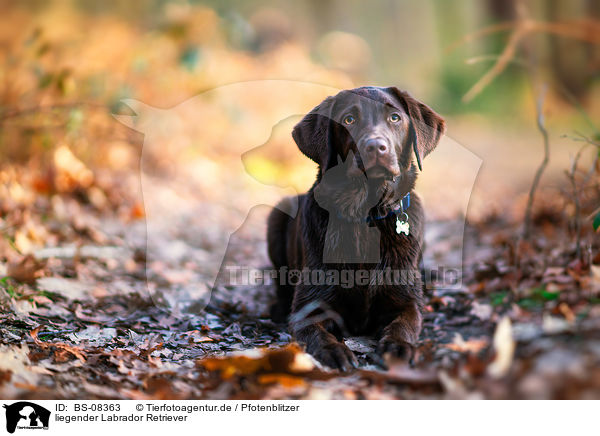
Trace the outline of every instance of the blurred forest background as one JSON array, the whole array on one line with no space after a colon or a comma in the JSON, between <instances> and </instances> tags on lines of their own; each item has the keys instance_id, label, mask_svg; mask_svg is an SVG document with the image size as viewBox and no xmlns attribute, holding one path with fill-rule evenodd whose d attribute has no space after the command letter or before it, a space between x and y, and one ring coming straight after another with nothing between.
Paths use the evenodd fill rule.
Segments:
<instances>
[{"instance_id":1,"label":"blurred forest background","mask_svg":"<svg viewBox=\"0 0 600 436\"><path fill-rule=\"evenodd\" d=\"M600 387L600 257L596 230L600 225L600 184L598 158L600 129L600 2L593 0L432 0L178 1L0 0L0 394L4 397L65 398L598 398ZM417 370L391 364L389 373L375 371L365 344L356 346L363 367L352 378L340 379L309 362L284 329L267 320L269 289L216 287L207 311L194 310L195 291L211 291L207 265L222 261L217 255L252 206L279 199L287 187L302 191L314 182L315 168L295 147L289 131L300 116L336 90L366 85L399 86L447 118L448 135L425 163L420 182L430 220L428 250L434 262L465 262L462 290L430 292ZM234 264L260 267L269 264L264 252L264 210L248 220L228 252ZM175 213L192 203L201 211L181 213L188 221L175 223L161 212L146 246L149 203ZM172 114L176 105L178 119L197 129L192 133L166 129L156 114ZM256 88L239 84L259 80L289 80L318 85L305 92L268 82ZM219 360L212 356L260 347L264 355ZM459 177L478 167L482 163L470 200L470 184ZM280 188L266 198L245 173L257 181ZM451 173L466 191L454 194L446 176ZM154 183L142 192L141 167ZM470 219L463 253L464 214ZM196 106L177 106L198 95ZM161 132L148 135L147 126Z\"/></svg>"},{"instance_id":2,"label":"blurred forest background","mask_svg":"<svg viewBox=\"0 0 600 436\"><path fill-rule=\"evenodd\" d=\"M448 118L448 136L478 155L484 162L476 190L481 202L473 205L475 209L504 208L487 201L503 184L525 192L536 163L541 157L541 139L536 129L536 101L544 85L549 89L544 108L553 150L549 173L559 177L581 145L568 136L580 134L590 138L597 134L600 58L598 20L600 5L592 0L560 1L536 1L500 0L445 2L382 1L374 3L330 1L280 2L259 1L195 2L161 1L101 2L68 0L57 2L1 2L3 21L1 32L2 89L0 107L2 161L21 162L37 158L38 164L49 163L48 157L61 143L86 164L124 166L137 155L109 113L126 111L120 102L129 97L160 108L170 108L199 93L224 85L248 80L281 79L305 81L343 89L367 84L405 88ZM257 171L271 171L284 178L291 173L276 166L304 162L288 136L280 140L282 150L271 162L255 165ZM300 190L311 184L312 172L290 182ZM308 97L307 109L319 101ZM490 81L483 77L495 69Z\"/></svg>"}]
</instances>

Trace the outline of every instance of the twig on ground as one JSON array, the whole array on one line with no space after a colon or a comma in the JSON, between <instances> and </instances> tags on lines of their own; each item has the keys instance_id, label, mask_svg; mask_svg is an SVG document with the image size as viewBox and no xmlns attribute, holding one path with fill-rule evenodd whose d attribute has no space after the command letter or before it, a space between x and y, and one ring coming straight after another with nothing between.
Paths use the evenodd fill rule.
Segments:
<instances>
[{"instance_id":1,"label":"twig on ground","mask_svg":"<svg viewBox=\"0 0 600 436\"><path fill-rule=\"evenodd\" d=\"M581 230L580 207L579 194L576 180L576 176L577 166L581 153L582 149L580 149L572 160L570 169L565 171L566 174L571 186L574 204L575 206L575 220L576 242L576 258L580 260L581 250Z\"/></svg>"},{"instance_id":2,"label":"twig on ground","mask_svg":"<svg viewBox=\"0 0 600 436\"><path fill-rule=\"evenodd\" d=\"M543 137L544 151L544 157L535 174L528 197L524 221L524 229L522 235L522 240L527 240L530 236L531 229L532 213L532 208L535 194L544 171L549 162L550 156L549 137L545 125L545 119L543 113L543 107L547 88L544 86L537 100L536 108L537 116L537 126Z\"/></svg>"}]
</instances>

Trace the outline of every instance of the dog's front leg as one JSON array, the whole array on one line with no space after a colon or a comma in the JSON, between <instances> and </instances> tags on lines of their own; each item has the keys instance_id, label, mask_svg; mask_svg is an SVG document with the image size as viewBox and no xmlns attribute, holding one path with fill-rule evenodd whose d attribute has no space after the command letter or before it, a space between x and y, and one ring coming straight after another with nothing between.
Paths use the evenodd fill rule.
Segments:
<instances>
[{"instance_id":1,"label":"dog's front leg","mask_svg":"<svg viewBox=\"0 0 600 436\"><path fill-rule=\"evenodd\" d=\"M422 315L416 302L405 304L399 307L396 316L383 330L378 346L378 352L381 356L385 353L390 353L397 357L412 361L422 326Z\"/></svg>"},{"instance_id":2,"label":"dog's front leg","mask_svg":"<svg viewBox=\"0 0 600 436\"><path fill-rule=\"evenodd\" d=\"M329 308L327 304L318 298L319 290L309 286L299 285L296 289L290 321L290 330L297 341L305 346L307 352L315 357L318 361L331 368L348 371L358 366L357 359L351 350L343 343L340 326L343 322L338 313Z\"/></svg>"},{"instance_id":3,"label":"dog's front leg","mask_svg":"<svg viewBox=\"0 0 600 436\"><path fill-rule=\"evenodd\" d=\"M354 354L344 343L340 341L320 323L314 323L296 330L294 334L297 341L306 346L306 351L315 357L318 361L331 368L345 371L349 371L358 366L357 360Z\"/></svg>"}]
</instances>

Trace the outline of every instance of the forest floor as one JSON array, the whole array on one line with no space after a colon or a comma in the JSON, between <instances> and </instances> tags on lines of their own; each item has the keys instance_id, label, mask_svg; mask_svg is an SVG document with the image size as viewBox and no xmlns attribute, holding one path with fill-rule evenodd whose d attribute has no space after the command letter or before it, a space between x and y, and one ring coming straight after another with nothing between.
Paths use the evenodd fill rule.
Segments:
<instances>
[{"instance_id":1,"label":"forest floor","mask_svg":"<svg viewBox=\"0 0 600 436\"><path fill-rule=\"evenodd\" d=\"M31 170L4 172L2 204L3 223L2 255L6 259L0 291L0 398L70 399L232 399L519 398L600 398L600 265L600 259L576 260L571 239L561 213L539 212L535 221L535 237L522 244L518 266L514 257L518 225L496 216L467 224L462 238L463 219L428 222L426 266L464 261L462 287L428 289L423 332L414 365L388 359L386 370L373 362L374 341L369 338L349 338L346 343L358 356L361 367L352 373L339 373L320 366L292 340L285 325L273 324L267 313L275 291L271 283L255 286L217 283L205 308L183 286L190 274L196 274L212 249L196 232L215 232L205 224L216 203L200 204L204 213L184 217L186 225L173 225L167 218L151 229L146 227L143 206L126 193L129 185L114 174L109 179L97 177L96 189L44 194L43 179L30 179ZM231 239L227 253L228 261L258 269L268 267L264 235L266 208L257 208ZM147 257L147 243L157 246L151 262Z\"/></svg>"},{"instance_id":2,"label":"forest floor","mask_svg":"<svg viewBox=\"0 0 600 436\"><path fill-rule=\"evenodd\" d=\"M550 100L548 124L552 155L536 197L530 238L519 243L529 185L541 158L542 138L537 130L530 91L518 87L509 114L497 109L495 90L481 106L466 106L428 83L437 75L417 73L413 92L447 100L449 129L419 175L420 193L428 193L425 268L461 267L461 286L428 288L423 330L414 365L388 359L385 370L374 358L371 338L348 338L347 344L359 357L360 369L342 374L322 367L294 343L285 325L273 324L267 313L275 293L272 283L239 285L227 280L227 266L268 269L265 242L266 205L274 205L283 195L314 181L314 163L302 156L289 135L296 121L327 96L365 81L370 73L325 67L326 59L317 60L312 46L296 37L259 52L239 42L253 32L251 23L206 6L161 2L156 21L136 5L136 19L66 7L67 2L33 10L2 2L4 23L0 30L0 187L0 398L55 399L305 399L600 398L600 241L591 224L600 198L598 151L592 148L594 165L571 180L586 186L570 186L564 172L586 139L572 131L590 129L558 93ZM439 60L456 66L470 53L458 51ZM367 44L358 37L344 38L348 53ZM577 221L582 225L581 244L577 250L575 232ZM597 105L590 105L589 121L597 119ZM470 80L467 75L452 86L459 90Z\"/></svg>"}]
</instances>

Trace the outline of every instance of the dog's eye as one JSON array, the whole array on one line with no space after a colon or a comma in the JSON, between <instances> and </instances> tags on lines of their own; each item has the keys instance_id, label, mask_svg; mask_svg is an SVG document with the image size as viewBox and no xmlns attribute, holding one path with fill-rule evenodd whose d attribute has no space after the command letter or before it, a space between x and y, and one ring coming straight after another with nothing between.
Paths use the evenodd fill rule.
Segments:
<instances>
[{"instance_id":1,"label":"dog's eye","mask_svg":"<svg viewBox=\"0 0 600 436\"><path fill-rule=\"evenodd\" d=\"M343 119L343 123L347 125L349 125L354 124L356 120L355 120L354 116L350 115L346 115Z\"/></svg>"},{"instance_id":2,"label":"dog's eye","mask_svg":"<svg viewBox=\"0 0 600 436\"><path fill-rule=\"evenodd\" d=\"M394 123L398 123L401 119L400 115L397 113L391 113L388 118L390 122Z\"/></svg>"}]
</instances>

